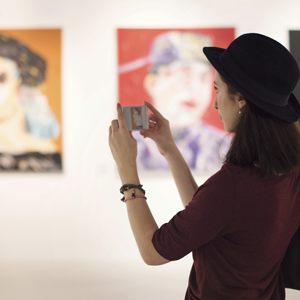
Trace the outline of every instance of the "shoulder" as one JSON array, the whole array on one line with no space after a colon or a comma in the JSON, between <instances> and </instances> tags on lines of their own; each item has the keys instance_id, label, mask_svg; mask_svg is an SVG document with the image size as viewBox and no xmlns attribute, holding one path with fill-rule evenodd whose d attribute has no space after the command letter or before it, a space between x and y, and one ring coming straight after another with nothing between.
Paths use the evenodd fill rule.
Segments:
<instances>
[{"instance_id":1,"label":"shoulder","mask_svg":"<svg viewBox=\"0 0 300 300\"><path fill-rule=\"evenodd\" d=\"M232 170L226 166L223 166L220 170L213 175L197 189L192 199L186 207L186 209L190 214L194 214L202 216L201 218L212 218L216 223L220 222L224 224L229 224L233 220L234 214L234 210L236 199L236 185Z\"/></svg>"},{"instance_id":2,"label":"shoulder","mask_svg":"<svg viewBox=\"0 0 300 300\"><path fill-rule=\"evenodd\" d=\"M194 198L198 198L198 197L202 198L203 196L211 198L223 196L232 196L235 192L235 184L236 186L235 180L234 169L232 170L231 166L223 165L221 169L205 181L197 190L194 195Z\"/></svg>"},{"instance_id":3,"label":"shoulder","mask_svg":"<svg viewBox=\"0 0 300 300\"><path fill-rule=\"evenodd\" d=\"M221 176L228 176L232 177L236 180L238 180L242 177L257 176L255 177L259 176L259 168L254 166L238 166L228 163L227 164L223 164L220 171Z\"/></svg>"},{"instance_id":4,"label":"shoulder","mask_svg":"<svg viewBox=\"0 0 300 300\"><path fill-rule=\"evenodd\" d=\"M202 192L213 194L231 195L235 194L236 186L239 185L239 182L245 182L252 177L259 178L259 172L258 168L247 166L237 166L230 164L224 164L219 171L210 177L199 187L194 195L195 196L200 193L204 193Z\"/></svg>"},{"instance_id":5,"label":"shoulder","mask_svg":"<svg viewBox=\"0 0 300 300\"><path fill-rule=\"evenodd\" d=\"M225 181L227 182L236 180L235 179L236 167L232 165L228 164L223 164L225 165L222 165L221 169L209 178L208 179L205 183L206 184L208 184L220 182L221 183Z\"/></svg>"}]
</instances>

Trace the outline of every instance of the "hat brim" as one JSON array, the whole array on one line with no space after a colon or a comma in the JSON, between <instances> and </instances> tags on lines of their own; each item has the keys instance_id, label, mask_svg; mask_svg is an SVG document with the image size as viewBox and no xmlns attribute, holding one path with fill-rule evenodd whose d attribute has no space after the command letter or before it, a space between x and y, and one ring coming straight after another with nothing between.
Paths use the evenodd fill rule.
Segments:
<instances>
[{"instance_id":1,"label":"hat brim","mask_svg":"<svg viewBox=\"0 0 300 300\"><path fill-rule=\"evenodd\" d=\"M277 106L270 104L259 98L255 96L249 91L239 84L222 65L219 58L220 56L226 49L215 47L204 47L203 51L205 55L209 61L220 75L226 79L229 83L249 101L258 107L276 117L287 122L297 122L300 118L300 106L299 102L292 92L287 102L289 103L285 106Z\"/></svg>"}]
</instances>

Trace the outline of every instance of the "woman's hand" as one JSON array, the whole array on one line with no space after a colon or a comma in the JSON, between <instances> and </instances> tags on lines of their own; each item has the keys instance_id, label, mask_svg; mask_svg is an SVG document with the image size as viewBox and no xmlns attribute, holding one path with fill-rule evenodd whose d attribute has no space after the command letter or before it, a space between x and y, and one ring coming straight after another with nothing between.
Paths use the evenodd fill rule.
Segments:
<instances>
[{"instance_id":1,"label":"woman's hand","mask_svg":"<svg viewBox=\"0 0 300 300\"><path fill-rule=\"evenodd\" d=\"M113 157L116 162L119 170L121 168L125 169L129 167L136 166L137 150L137 142L134 138L129 130L128 130L122 108L120 104L118 104L117 107L118 116L118 120L113 120L109 129L109 144Z\"/></svg>"},{"instance_id":2,"label":"woman's hand","mask_svg":"<svg viewBox=\"0 0 300 300\"><path fill-rule=\"evenodd\" d=\"M147 130L141 130L140 133L144 138L148 137L155 141L159 151L163 156L173 149L176 145L172 136L169 124L169 121L162 116L157 109L155 109L153 105L145 101L144 100L145 105L151 110L153 114L149 114L149 129Z\"/></svg>"}]
</instances>

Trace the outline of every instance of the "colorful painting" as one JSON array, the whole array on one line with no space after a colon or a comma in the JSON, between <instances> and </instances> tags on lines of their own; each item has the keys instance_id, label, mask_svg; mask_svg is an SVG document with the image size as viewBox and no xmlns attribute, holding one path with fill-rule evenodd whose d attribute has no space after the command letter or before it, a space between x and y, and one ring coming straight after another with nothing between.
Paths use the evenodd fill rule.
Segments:
<instances>
[{"instance_id":1,"label":"colorful painting","mask_svg":"<svg viewBox=\"0 0 300 300\"><path fill-rule=\"evenodd\" d=\"M62 170L62 159L63 155L62 140L61 95L61 29L37 29L33 30L0 30L0 172L54 172Z\"/></svg>"},{"instance_id":2,"label":"colorful painting","mask_svg":"<svg viewBox=\"0 0 300 300\"><path fill-rule=\"evenodd\" d=\"M219 28L214 29L117 29L118 42L119 102L123 105L141 105L145 100L153 104L170 123L172 134L177 145L187 163L192 170L203 172L212 172L217 170L222 162L222 154L228 147L230 139L225 139L226 133L217 112L213 108L215 93L213 84L214 78L214 71L202 51L203 47L208 46L227 48L234 38L234 28ZM135 131L134 136L138 142L138 168L146 170L158 170L169 169L166 161L160 154L152 140L143 138Z\"/></svg>"}]
</instances>

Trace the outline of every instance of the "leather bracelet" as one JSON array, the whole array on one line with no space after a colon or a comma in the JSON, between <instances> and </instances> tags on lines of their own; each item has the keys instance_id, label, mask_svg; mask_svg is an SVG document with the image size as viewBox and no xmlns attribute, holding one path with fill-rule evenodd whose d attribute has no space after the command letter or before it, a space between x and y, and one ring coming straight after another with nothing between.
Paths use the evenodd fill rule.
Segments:
<instances>
[{"instance_id":1,"label":"leather bracelet","mask_svg":"<svg viewBox=\"0 0 300 300\"><path fill-rule=\"evenodd\" d=\"M145 196L145 190L143 189L142 188L143 185L128 184L124 184L120 189L120 191L124 196L124 192L129 190L130 189L134 188L132 195L132 197L135 197L135 190L136 188L142 191ZM125 196L120 200L123 202L125 202Z\"/></svg>"},{"instance_id":2,"label":"leather bracelet","mask_svg":"<svg viewBox=\"0 0 300 300\"><path fill-rule=\"evenodd\" d=\"M145 190L143 189L142 188L143 185L128 184L124 184L120 189L120 193L124 194L124 191L126 191L132 188L136 188L142 191L145 196Z\"/></svg>"}]
</instances>

